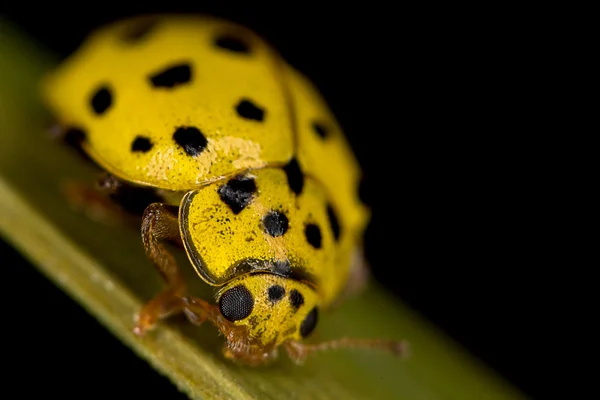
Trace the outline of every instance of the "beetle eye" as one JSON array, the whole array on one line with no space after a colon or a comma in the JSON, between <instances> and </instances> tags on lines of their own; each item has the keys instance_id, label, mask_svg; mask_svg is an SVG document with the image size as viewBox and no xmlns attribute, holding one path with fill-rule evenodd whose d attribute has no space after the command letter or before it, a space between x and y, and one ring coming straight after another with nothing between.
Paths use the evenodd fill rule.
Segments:
<instances>
[{"instance_id":1,"label":"beetle eye","mask_svg":"<svg viewBox=\"0 0 600 400\"><path fill-rule=\"evenodd\" d=\"M252 295L248 289L244 285L239 285L228 290L222 295L219 301L219 308L223 317L232 322L243 319L249 316L253 310L254 302Z\"/></svg>"},{"instance_id":2,"label":"beetle eye","mask_svg":"<svg viewBox=\"0 0 600 400\"><path fill-rule=\"evenodd\" d=\"M318 319L318 310L315 306L307 315L302 323L300 327L300 333L303 338L305 338L312 333L316 326Z\"/></svg>"}]
</instances>

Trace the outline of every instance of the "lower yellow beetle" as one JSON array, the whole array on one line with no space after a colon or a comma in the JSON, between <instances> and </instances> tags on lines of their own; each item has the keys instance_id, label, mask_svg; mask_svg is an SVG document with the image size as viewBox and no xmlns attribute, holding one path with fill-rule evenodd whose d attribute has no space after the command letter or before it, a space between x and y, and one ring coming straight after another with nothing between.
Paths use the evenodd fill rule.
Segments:
<instances>
[{"instance_id":1,"label":"lower yellow beetle","mask_svg":"<svg viewBox=\"0 0 600 400\"><path fill-rule=\"evenodd\" d=\"M258 36L244 28L222 20L198 16L156 15L127 19L104 27L92 34L79 50L48 76L43 85L43 97L56 116L62 138L75 145L107 172L98 191L77 184L69 187L69 199L102 218L127 217L141 210L143 246L169 286L141 309L133 331L142 336L163 317L182 312L194 323L212 322L227 339L226 357L255 365L270 361L282 346L294 360L301 361L308 353L332 348L353 347L381 348L402 356L405 346L403 341L342 339L316 344L303 343L315 328L321 312L330 308L362 284L366 267L362 255L362 235L370 214L358 197L361 170L336 120L316 88ZM181 245L201 280L218 288L215 305L191 295L173 257L163 244L167 241Z\"/></svg>"}]
</instances>

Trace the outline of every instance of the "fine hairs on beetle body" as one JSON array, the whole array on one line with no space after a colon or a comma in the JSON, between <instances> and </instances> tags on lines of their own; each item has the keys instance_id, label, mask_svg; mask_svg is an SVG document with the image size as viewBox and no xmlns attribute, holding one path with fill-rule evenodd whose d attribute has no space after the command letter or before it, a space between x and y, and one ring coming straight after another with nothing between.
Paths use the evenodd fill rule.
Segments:
<instances>
[{"instance_id":1,"label":"fine hairs on beetle body","mask_svg":"<svg viewBox=\"0 0 600 400\"><path fill-rule=\"evenodd\" d=\"M315 344L304 343L316 327L321 313L359 291L367 277L361 238L370 214L358 197L361 170L334 116L313 84L281 58L270 45L248 29L213 17L172 15L149 15L118 21L93 32L84 44L44 80L42 95L58 122L55 136L73 146L105 171L95 187L77 182L66 185L67 200L100 221L141 223L142 246L168 285L140 310L131 329L143 336L165 317L183 312L193 324L212 323L227 339L223 354L230 359L254 366L271 361L282 346L296 363L315 351L340 348L379 348L400 356L406 355L405 341L342 338ZM182 248L201 280L217 288L216 305L189 292L167 242Z\"/></svg>"}]
</instances>

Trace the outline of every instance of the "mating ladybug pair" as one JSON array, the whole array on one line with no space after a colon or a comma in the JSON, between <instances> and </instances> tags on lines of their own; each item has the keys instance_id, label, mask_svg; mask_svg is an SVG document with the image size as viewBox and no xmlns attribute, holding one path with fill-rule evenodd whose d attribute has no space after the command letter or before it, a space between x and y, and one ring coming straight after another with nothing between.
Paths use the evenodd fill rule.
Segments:
<instances>
[{"instance_id":1,"label":"mating ladybug pair","mask_svg":"<svg viewBox=\"0 0 600 400\"><path fill-rule=\"evenodd\" d=\"M211 322L226 338L225 356L251 364L261 364L273 358L281 345L297 362L313 351L345 347L377 347L403 354L403 341L342 339L316 344L302 343L316 327L321 314L362 285L366 266L362 256L362 235L370 214L358 197L361 170L339 126L317 89L307 79L282 60L277 52L252 32L231 23L203 16L142 16L121 21L95 31L82 46L44 81L43 97L57 118L63 139L75 140L86 155L107 172L98 191L82 185L69 186L70 200L104 218L129 218L124 200L143 205L141 229L144 249L166 281L167 288L142 307L133 330L141 335L166 316L182 312L194 323ZM176 261L165 246L166 241L183 247L193 268L206 283L219 288L214 305L189 293Z\"/></svg>"}]
</instances>

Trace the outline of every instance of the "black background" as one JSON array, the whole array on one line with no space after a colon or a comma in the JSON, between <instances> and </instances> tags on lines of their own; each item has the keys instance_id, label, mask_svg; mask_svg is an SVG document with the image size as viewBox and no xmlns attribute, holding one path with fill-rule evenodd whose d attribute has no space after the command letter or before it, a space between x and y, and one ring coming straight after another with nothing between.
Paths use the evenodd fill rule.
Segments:
<instances>
[{"instance_id":1,"label":"black background","mask_svg":"<svg viewBox=\"0 0 600 400\"><path fill-rule=\"evenodd\" d=\"M537 284L535 247L536 211L531 196L533 176L522 159L529 140L526 131L515 122L521 110L516 102L516 69L524 64L519 48L508 49L513 29L497 21L489 10L474 10L399 7L392 10L376 6L310 7L290 3L283 6L208 4L203 7L140 7L130 12L90 5L36 16L26 12L6 14L43 44L65 56L76 48L85 35L97 25L119 17L155 11L203 11L240 22L259 32L320 87L351 141L367 177L367 199L373 208L373 221L367 233L367 255L373 266L375 278L527 393L535 397L541 392L535 377L547 366L538 356L547 351L540 339L551 326L540 310L552 306ZM37 310L8 307L8 318L18 321L28 335L44 328L46 345L37 346L32 360L13 359L17 375L35 373L59 386L65 368L71 368L81 385L95 386L99 394L109 393L114 384L133 395L175 393L175 389L100 327L98 323L31 268L22 268L23 260L4 245L0 253L8 254L10 277L30 282L36 292L27 294L62 312L55 315L38 315ZM53 327L72 326L73 337L52 333ZM52 366L55 359L65 360L60 368ZM104 369L110 370L110 378L103 382Z\"/></svg>"}]
</instances>

